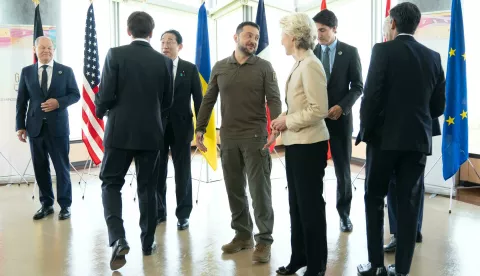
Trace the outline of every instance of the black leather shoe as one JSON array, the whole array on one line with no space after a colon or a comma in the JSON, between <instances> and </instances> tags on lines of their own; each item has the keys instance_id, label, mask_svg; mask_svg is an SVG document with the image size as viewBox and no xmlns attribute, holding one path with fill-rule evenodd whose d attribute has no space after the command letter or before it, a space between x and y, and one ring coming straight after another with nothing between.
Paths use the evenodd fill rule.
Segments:
<instances>
[{"instance_id":1,"label":"black leather shoe","mask_svg":"<svg viewBox=\"0 0 480 276\"><path fill-rule=\"evenodd\" d=\"M353 223L352 225L351 221L349 217L345 218L341 218L340 221L340 228L341 232L352 232L353 228Z\"/></svg>"},{"instance_id":2,"label":"black leather shoe","mask_svg":"<svg viewBox=\"0 0 480 276\"><path fill-rule=\"evenodd\" d=\"M359 276L387 276L387 271L385 267L386 266L376 267L372 267L371 263L367 263L369 264L362 264L358 266L357 267L357 271Z\"/></svg>"},{"instance_id":3,"label":"black leather shoe","mask_svg":"<svg viewBox=\"0 0 480 276\"><path fill-rule=\"evenodd\" d=\"M71 217L70 207L64 207L66 208L62 208L59 214L59 220L63 220L67 219Z\"/></svg>"},{"instance_id":4,"label":"black leather shoe","mask_svg":"<svg viewBox=\"0 0 480 276\"><path fill-rule=\"evenodd\" d=\"M307 265L303 265L293 266L290 264L289 265L280 267L277 269L276 273L280 275L292 275L296 273L296 271Z\"/></svg>"},{"instance_id":5,"label":"black leather shoe","mask_svg":"<svg viewBox=\"0 0 480 276\"><path fill-rule=\"evenodd\" d=\"M166 221L166 216L164 216L157 219L157 224L160 224Z\"/></svg>"},{"instance_id":6,"label":"black leather shoe","mask_svg":"<svg viewBox=\"0 0 480 276\"><path fill-rule=\"evenodd\" d=\"M177 223L177 229L180 230L184 230L188 228L189 228L189 219L179 219Z\"/></svg>"},{"instance_id":7,"label":"black leather shoe","mask_svg":"<svg viewBox=\"0 0 480 276\"><path fill-rule=\"evenodd\" d=\"M416 243L422 243L423 241L423 234L422 236L421 232L417 232L416 241Z\"/></svg>"},{"instance_id":8,"label":"black leather shoe","mask_svg":"<svg viewBox=\"0 0 480 276\"><path fill-rule=\"evenodd\" d=\"M387 271L388 269L388 274L386 275L391 276L407 276L410 274L406 274L396 273L395 266L395 264L391 264L390 266L389 264Z\"/></svg>"},{"instance_id":9,"label":"black leather shoe","mask_svg":"<svg viewBox=\"0 0 480 276\"><path fill-rule=\"evenodd\" d=\"M157 246L155 242L148 248L142 248L143 254L144 256L148 256L152 255L152 254L157 248Z\"/></svg>"},{"instance_id":10,"label":"black leather shoe","mask_svg":"<svg viewBox=\"0 0 480 276\"><path fill-rule=\"evenodd\" d=\"M386 245L384 247L384 252L388 253L395 252L396 250L397 241L395 236L392 236L390 242Z\"/></svg>"},{"instance_id":11,"label":"black leather shoe","mask_svg":"<svg viewBox=\"0 0 480 276\"><path fill-rule=\"evenodd\" d=\"M325 271L316 273L317 274L311 274L308 270L306 271L305 272L303 276L325 276Z\"/></svg>"},{"instance_id":12,"label":"black leather shoe","mask_svg":"<svg viewBox=\"0 0 480 276\"><path fill-rule=\"evenodd\" d=\"M126 263L125 254L126 256L129 252L130 248L126 240L122 238L116 241L113 246L112 251L112 256L110 262L110 266L111 270L117 270L124 266Z\"/></svg>"},{"instance_id":13,"label":"black leather shoe","mask_svg":"<svg viewBox=\"0 0 480 276\"><path fill-rule=\"evenodd\" d=\"M54 213L54 209L53 206L42 206L35 214L33 217L34 220L39 220L44 218L48 216L49 215Z\"/></svg>"}]
</instances>

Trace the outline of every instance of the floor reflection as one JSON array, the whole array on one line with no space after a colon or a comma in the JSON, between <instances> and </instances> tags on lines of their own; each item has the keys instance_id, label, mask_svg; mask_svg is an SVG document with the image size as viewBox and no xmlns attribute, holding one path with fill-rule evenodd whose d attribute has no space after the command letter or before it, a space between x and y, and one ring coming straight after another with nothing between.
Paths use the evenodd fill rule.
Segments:
<instances>
[{"instance_id":1,"label":"floor reflection","mask_svg":"<svg viewBox=\"0 0 480 276\"><path fill-rule=\"evenodd\" d=\"M60 209L56 204L55 215L40 221L33 221L32 216L39 207L38 199L31 200L33 186L0 186L0 276L34 275L44 276L69 275L136 275L183 275L188 276L219 275L224 276L275 275L276 268L287 264L290 256L290 235L289 212L285 175L281 162L276 159L273 163L272 189L275 218L271 262L266 264L256 264L251 261L253 250L244 251L231 255L222 254L221 246L233 238L234 233L230 226L230 212L221 172L209 172L209 178L220 181L206 183L194 181L194 203L199 190L199 203L193 207L189 230L177 232L175 212L174 179L169 177L167 194L169 210L167 222L158 226L156 232L157 252L149 257L142 257L140 238L138 202L134 201L136 184L129 185L130 175L123 190L124 221L131 250L127 258L127 265L116 273L109 270L110 251L101 200L100 182L95 175L86 176L88 182L84 200L82 200L83 186L78 185L78 177L72 174L74 200L71 220L59 221L57 216ZM426 196L423 228L424 242L417 245L410 275L477 275L477 252L480 242L476 236L480 229L480 207L454 201L453 213L448 215L448 199L441 197L430 198ZM326 175L324 196L327 202L327 226L329 259L327 275L356 275L356 265L368 261L367 253L363 196L363 180L357 180L353 199L351 216L354 227L353 233L346 234L339 231L339 219L335 208L336 184L333 167L328 166ZM193 176L198 178L201 164L200 158L194 161ZM386 264L394 262L394 255L386 255ZM384 239L389 240L387 224ZM98 173L98 169L91 169L92 174ZM303 275L303 269L296 275Z\"/></svg>"}]
</instances>

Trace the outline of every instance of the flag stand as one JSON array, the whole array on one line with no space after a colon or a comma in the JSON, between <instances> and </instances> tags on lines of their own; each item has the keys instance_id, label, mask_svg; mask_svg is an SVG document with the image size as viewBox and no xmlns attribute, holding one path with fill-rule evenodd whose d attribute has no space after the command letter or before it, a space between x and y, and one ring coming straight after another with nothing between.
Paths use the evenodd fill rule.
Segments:
<instances>
[{"instance_id":1,"label":"flag stand","mask_svg":"<svg viewBox=\"0 0 480 276\"><path fill-rule=\"evenodd\" d=\"M453 190L455 187L455 181L453 176L452 179L452 185L450 186L449 209L449 213L450 215L452 211L453 197ZM424 178L425 179L441 159L443 155L441 155L436 161L432 167L425 173ZM480 175L470 160L471 159L467 159L468 162L471 167L474 171L476 175L480 178ZM480 185L479 187L457 187L457 189L480 189ZM357 175L353 181L355 181L358 177L365 167L366 163L365 162L360 171Z\"/></svg>"},{"instance_id":2,"label":"flag stand","mask_svg":"<svg viewBox=\"0 0 480 276\"><path fill-rule=\"evenodd\" d=\"M22 176L17 170L4 155L0 150L0 154L5 160L9 165L16 173L16 174L22 178L19 180L22 180L29 185L29 183L24 177L25 172ZM17 184L20 186L21 181ZM30 162L29 160L29 162L28 165Z\"/></svg>"},{"instance_id":3,"label":"flag stand","mask_svg":"<svg viewBox=\"0 0 480 276\"><path fill-rule=\"evenodd\" d=\"M198 182L197 191L196 204L198 204L199 198L200 186L201 182L205 183L209 183L218 182L222 180L223 179L214 180L210 180L209 175L209 167L208 162L205 161L205 158L202 158L202 161L200 169L199 178L197 179L193 177L192 176L192 180L197 180ZM201 179L203 167L204 163L205 164L206 170L206 181L204 181ZM198 151L198 147L197 147L194 152L191 158L192 162ZM218 153L219 151L220 153L220 148L216 145Z\"/></svg>"}]
</instances>

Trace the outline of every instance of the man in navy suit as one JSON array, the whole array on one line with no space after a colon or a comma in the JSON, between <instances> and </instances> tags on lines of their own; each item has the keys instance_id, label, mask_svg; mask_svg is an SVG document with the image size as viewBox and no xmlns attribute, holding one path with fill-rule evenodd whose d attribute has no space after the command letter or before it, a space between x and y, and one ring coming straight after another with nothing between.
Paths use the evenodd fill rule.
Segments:
<instances>
[{"instance_id":1,"label":"man in navy suit","mask_svg":"<svg viewBox=\"0 0 480 276\"><path fill-rule=\"evenodd\" d=\"M33 217L34 220L39 220L53 213L54 197L50 172L49 156L52 161L56 172L57 200L61 208L59 215L60 221L71 217L70 208L72 200L71 182L69 168L69 124L67 107L77 102L80 98L79 90L73 72L71 68L53 61L54 45L48 37L40 37L36 39L34 49L39 61L22 69L18 92L16 107L16 127L18 139L22 142L26 142L27 135L30 141L30 147L35 177L38 184L40 200L42 206Z\"/></svg>"},{"instance_id":2,"label":"man in navy suit","mask_svg":"<svg viewBox=\"0 0 480 276\"><path fill-rule=\"evenodd\" d=\"M175 212L178 220L177 225L178 230L186 230L189 226L189 217L192 210L191 151L191 142L193 138L193 126L191 102L193 96L195 112L197 115L202 101L202 93L199 75L196 65L179 58L178 53L183 47L183 39L180 33L175 30L168 30L161 36L161 45L163 54L169 57L173 62L174 91L175 89L173 105L169 111L162 114L165 129L164 138L164 151L160 151L159 162L159 175L157 187L158 224L166 220L166 181L167 179L169 148L171 152L175 171L176 195L177 207Z\"/></svg>"}]
</instances>

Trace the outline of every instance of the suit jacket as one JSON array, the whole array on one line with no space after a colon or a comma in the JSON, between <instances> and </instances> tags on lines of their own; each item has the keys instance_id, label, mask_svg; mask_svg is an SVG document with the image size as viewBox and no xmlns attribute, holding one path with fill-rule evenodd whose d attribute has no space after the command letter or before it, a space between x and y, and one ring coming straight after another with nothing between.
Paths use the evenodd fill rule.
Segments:
<instances>
[{"instance_id":1,"label":"suit jacket","mask_svg":"<svg viewBox=\"0 0 480 276\"><path fill-rule=\"evenodd\" d=\"M172 123L175 140L181 143L190 143L193 138L193 115L191 105L191 98L193 97L195 112L197 117L202 101L202 89L199 74L196 65L179 58L178 62L176 75L174 83L174 90L175 92L173 104L170 110L162 114L164 118L164 124Z\"/></svg>"},{"instance_id":2,"label":"suit jacket","mask_svg":"<svg viewBox=\"0 0 480 276\"><path fill-rule=\"evenodd\" d=\"M437 118L443 114L445 106L445 78L439 54L417 42L411 35L401 35L392 41L376 44L372 51L371 61L360 111L361 127L357 140L357 144L361 141L369 143L378 143L383 150L415 151L430 154L432 146L432 118Z\"/></svg>"},{"instance_id":3,"label":"suit jacket","mask_svg":"<svg viewBox=\"0 0 480 276\"><path fill-rule=\"evenodd\" d=\"M286 124L288 129L282 133L282 141L284 145L301 144L309 144L329 140L329 133L324 120L328 114L328 102L326 76L323 66L315 56L312 50L308 50L303 58L295 63L286 84L286 100L288 108L286 115Z\"/></svg>"},{"instance_id":4,"label":"suit jacket","mask_svg":"<svg viewBox=\"0 0 480 276\"><path fill-rule=\"evenodd\" d=\"M353 118L351 110L356 101L362 93L363 89L363 82L361 62L357 49L351 45L338 41L337 44L334 62L327 88L328 92L328 98L329 108L338 105L342 108L343 114L337 120L325 119L329 131L331 135L346 135L351 136L353 131ZM321 60L322 54L322 48L318 43L314 51L316 56Z\"/></svg>"},{"instance_id":5,"label":"suit jacket","mask_svg":"<svg viewBox=\"0 0 480 276\"><path fill-rule=\"evenodd\" d=\"M105 129L104 146L122 149L139 150L159 150L163 148L163 135L162 112L171 107L173 100L173 77L172 73L173 65L172 60L154 50L149 43L141 41L134 41L129 45L123 46L110 49L105 60L99 91L95 96L96 114L98 118L103 118L108 110L108 119Z\"/></svg>"},{"instance_id":6,"label":"suit jacket","mask_svg":"<svg viewBox=\"0 0 480 276\"><path fill-rule=\"evenodd\" d=\"M77 102L80 98L79 90L72 69L54 61L51 82L46 97L41 90L38 74L38 63L23 68L21 73L16 104L16 130L25 129L29 137L36 137L40 135L44 117L47 121L50 135L58 137L63 136L67 136L70 134L69 127L69 117L67 107ZM51 98L57 99L60 108L50 112L43 112L40 104Z\"/></svg>"}]
</instances>

